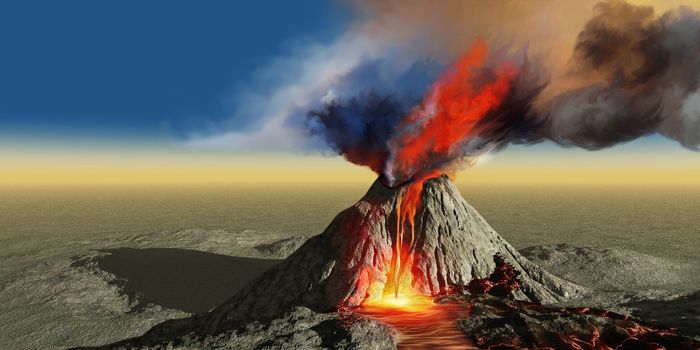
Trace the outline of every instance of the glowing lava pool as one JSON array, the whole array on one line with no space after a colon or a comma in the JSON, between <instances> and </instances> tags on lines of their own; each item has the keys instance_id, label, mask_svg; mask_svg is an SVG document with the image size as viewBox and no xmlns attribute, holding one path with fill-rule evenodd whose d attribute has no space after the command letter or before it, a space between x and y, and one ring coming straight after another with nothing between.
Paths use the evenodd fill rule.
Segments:
<instances>
[{"instance_id":1,"label":"glowing lava pool","mask_svg":"<svg viewBox=\"0 0 700 350\"><path fill-rule=\"evenodd\" d=\"M466 317L469 313L469 305L454 303L435 303L431 297L420 295L399 295L398 297L386 296L378 301L364 303L353 311L358 314L391 327L397 334L397 348L404 349L477 349L467 337L457 328L456 321L461 318Z\"/></svg>"}]
</instances>

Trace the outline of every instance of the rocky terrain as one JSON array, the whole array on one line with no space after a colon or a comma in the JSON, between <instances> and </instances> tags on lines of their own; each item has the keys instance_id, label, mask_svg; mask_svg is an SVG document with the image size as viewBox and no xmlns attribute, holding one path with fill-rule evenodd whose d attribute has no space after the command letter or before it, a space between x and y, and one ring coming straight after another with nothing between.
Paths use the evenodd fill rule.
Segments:
<instances>
[{"instance_id":1,"label":"rocky terrain","mask_svg":"<svg viewBox=\"0 0 700 350\"><path fill-rule=\"evenodd\" d=\"M580 299L571 300L561 304L571 306L584 305L612 310L670 327L677 328L686 334L700 337L700 285L694 279L700 269L699 267L620 248L597 249L562 244L528 247L520 252L533 262L556 274L585 287L590 288L593 292Z\"/></svg>"},{"instance_id":2,"label":"rocky terrain","mask_svg":"<svg viewBox=\"0 0 700 350\"><path fill-rule=\"evenodd\" d=\"M63 349L68 347L92 344L105 344L142 334L156 324L169 319L187 317L190 313L173 308L166 308L154 301L143 305L142 300L150 297L141 290L129 291L124 284L113 281L129 279L129 274L118 275L100 268L99 261L115 253L90 251L89 247L104 249L127 247L144 251L157 247L167 249L190 246L187 240L203 242L191 245L192 250L207 253L214 251L222 255L262 258L272 258L254 248L259 244L267 245L288 240L263 237L252 231L238 233L223 231L184 230L145 236L137 235L110 242L84 242L84 253L77 256L68 253L40 261L0 286L0 299L3 303L3 312L0 316L0 349ZM669 288L663 298L658 296L675 276L693 276L693 267L671 262L659 266L652 279L642 266L629 272L629 279L641 281L634 290L641 292L647 289L641 282L657 287L659 291L646 300L624 301L629 292L613 278L597 285L595 280L587 284L590 277L589 271L574 263L575 257L549 265L546 258L536 258L529 253L533 250L542 249L551 251L557 246L538 246L520 250L524 255L557 274L569 273L567 279L590 287L593 291L582 299L570 302L575 305L591 305L600 300L596 295L607 293L622 304L604 303L619 311L627 311L644 320L657 321L663 325L681 328L685 333L700 337L700 299L697 292L697 284L689 277L677 289ZM268 329L246 339L251 348L258 348L271 339L287 339L301 327L306 327L311 323L301 322L297 325L293 314L312 311L307 308L298 308L279 318L281 327ZM599 271L611 271L617 266L635 266L635 257L643 254L628 250L611 260L603 259L606 250L576 247L591 252L593 261L601 261ZM323 344L322 338L311 325L307 334L309 344ZM218 276L215 280L224 285L225 276ZM561 256L572 255L572 250L566 250ZM177 270L177 266L170 265L166 270ZM206 242L226 242L225 245ZM619 292L610 292L611 287Z\"/></svg>"},{"instance_id":3,"label":"rocky terrain","mask_svg":"<svg viewBox=\"0 0 700 350\"><path fill-rule=\"evenodd\" d=\"M435 303L460 311L453 315L453 323L462 335L439 334L430 343L436 346L459 343L459 348L484 348L515 349L526 348L593 349L597 348L634 349L658 346L665 349L695 349L700 347L700 340L684 336L676 330L642 321L606 310L583 307L568 308L542 305L516 299L518 293L513 293L523 286L518 280L519 273L501 257L495 256L496 270L487 278L473 280L466 286L453 286L449 295L436 298ZM118 342L101 348L108 349L157 349L164 348L203 349L214 348L237 349L284 349L292 347L312 348L365 349L391 349L401 345L404 336L361 311L357 314L350 308L342 308L333 312L321 313L302 307L293 307L282 315L267 321L241 322L223 331L208 334L202 329L193 329L193 323L205 324L207 316L203 314L186 319L168 321L152 329L143 336ZM418 317L409 326L419 333L418 343L424 345L431 337L432 322Z\"/></svg>"},{"instance_id":4,"label":"rocky terrain","mask_svg":"<svg viewBox=\"0 0 700 350\"><path fill-rule=\"evenodd\" d=\"M207 322L207 329L225 330L232 324L243 320L275 317L293 306L303 305L321 312L340 306L356 307L371 293L381 292L387 283L396 228L395 210L400 190L386 187L378 179L360 201L337 216L323 233L310 239L283 262L271 269L225 303L213 310ZM523 285L521 298L546 303L551 303L584 293L584 289L562 280L531 263L500 237L471 206L466 203L450 180L445 176L426 181L421 208L417 215L416 230L417 234L412 269L414 288L425 294L438 294L447 290L450 285L467 283L473 279L487 277L494 269L493 255L498 254L503 256L520 271Z\"/></svg>"},{"instance_id":5,"label":"rocky terrain","mask_svg":"<svg viewBox=\"0 0 700 350\"><path fill-rule=\"evenodd\" d=\"M100 239L72 242L68 245L44 247L39 250L30 250L20 255L6 257L8 263L22 264L22 268L16 268L3 274L0 286L0 302L3 306L0 315L0 349L62 349L72 346L109 343L127 337L140 335L157 323L170 319L189 316L192 310L207 311L230 297L230 293L244 286L239 276L230 271L243 269L237 263L243 258L265 259L275 257L275 252L264 256L256 247L290 238L251 231L233 232L221 230L186 229L177 231L138 235L120 235L108 240ZM213 290L202 292L192 280L193 275ZM176 305L170 300L163 300L162 295L188 302ZM254 265L251 274L263 273L265 266ZM152 256L156 249L169 252L165 257ZM152 295L163 283L170 284L170 288ZM182 252L198 253L194 261ZM221 295L219 299L201 300L207 296ZM147 285L129 283L139 280L151 282ZM189 273L183 274L183 267L190 264ZM222 257L229 259L222 263Z\"/></svg>"},{"instance_id":6,"label":"rocky terrain","mask_svg":"<svg viewBox=\"0 0 700 350\"><path fill-rule=\"evenodd\" d=\"M282 348L282 344L292 344L298 347L326 347L335 343L341 348L392 348L398 336L385 326L352 314L327 310L334 300L327 295L344 298L353 291L337 283L358 270L350 268L334 272L342 278L314 274L334 260L345 264L345 255L356 256L353 249L334 256L327 249L335 244L356 246L327 233L334 229L349 237L362 233L342 225L379 208L390 213L381 221L369 221L377 252L384 252L390 244L393 202L377 204L375 188L361 201L336 219L323 235L313 237L264 235L254 231L189 230L117 237L113 239L72 242L71 246L48 249L51 253L42 255L22 254L11 259L27 266L15 273L3 273L0 294L3 312L0 316L0 349L61 349L66 347L107 344L143 334L157 324L170 320L140 339L141 344L186 344L191 347L216 346L232 348ZM685 334L699 337L697 267L622 249L595 249L568 245L536 246L517 251L500 238L469 204L443 199L444 191L432 192L429 185L426 190L426 213L416 221L420 231L455 230L442 235L450 239L440 242L424 238L421 248L434 261L452 261L457 257L464 257L464 263L430 266L427 260L415 266L437 289L488 276L494 268L492 254L501 253L522 275L526 293L515 295L521 299L564 306L594 306L632 315L668 327L675 327ZM233 300L277 292L267 281L296 273L294 264L278 261L290 255L292 259L310 260L313 268L297 269L307 274L327 304L299 303L300 294L291 293L287 299L266 298L273 312L263 321L213 323L211 315L225 315ZM220 329L212 334L181 331L191 326L191 320ZM383 265L367 260L385 276ZM291 283L299 283L299 278L288 278ZM473 242L488 242L483 248ZM218 306L219 312L205 313ZM131 341L114 344L119 347Z\"/></svg>"},{"instance_id":7,"label":"rocky terrain","mask_svg":"<svg viewBox=\"0 0 700 350\"><path fill-rule=\"evenodd\" d=\"M262 329L271 330L266 322L278 323L293 320L291 328L302 322L309 330L318 326L317 317L339 309L350 310L375 292L378 284L380 293L387 283L396 232L392 233L394 209L401 197L401 189L387 188L378 180L358 203L338 215L323 233L308 240L285 260L271 268L236 293L228 300L207 313L199 313L187 318L166 321L152 328L142 336L110 344L106 348L192 347L197 348L227 347L278 348L274 340L284 336L285 330L259 331L261 342L254 346L246 341L249 333L238 331L263 321ZM462 197L451 182L444 176L426 181L421 206L416 215L416 243L411 254L413 287L427 294L444 294L466 285L481 281L489 285L502 264L513 271L506 278L514 281L500 297L517 299L537 305L581 302L592 293L592 288L601 287L608 292L616 291L604 283L610 277L585 282L587 288L554 276L523 256L502 239ZM581 261L609 262L620 257L606 251L598 252L562 246L560 250L569 252L569 257L558 256L557 249L543 247L526 250L531 256L561 264L561 260L571 261L570 265L581 265ZM373 324L370 320L357 316L354 322L337 322L333 327L334 341L355 348L369 347L384 338L397 342L388 331L372 334L366 342L360 338L348 343L347 336L352 335L357 324ZM590 327L615 327L615 319L607 317L583 327L596 334ZM479 334L480 328L467 322L463 329L468 336ZM284 240L257 247L262 251L277 246L283 247L290 242ZM316 346L321 333L317 333L306 347ZM630 286L631 281L623 278L619 291ZM331 314L333 319L345 318L342 312ZM564 313L556 316L562 319L572 317ZM501 317L496 313L488 317L494 320ZM635 264L645 257L635 256ZM318 315L308 319L308 312ZM492 346L489 342L481 344L479 346ZM532 343L535 347L548 344ZM515 315L514 322L523 317Z\"/></svg>"}]
</instances>

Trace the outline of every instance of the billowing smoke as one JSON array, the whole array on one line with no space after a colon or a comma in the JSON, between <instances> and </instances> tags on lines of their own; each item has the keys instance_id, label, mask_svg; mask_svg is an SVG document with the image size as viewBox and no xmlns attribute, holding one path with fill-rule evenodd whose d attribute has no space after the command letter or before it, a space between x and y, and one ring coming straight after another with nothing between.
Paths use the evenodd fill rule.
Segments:
<instances>
[{"instance_id":1,"label":"billowing smoke","mask_svg":"<svg viewBox=\"0 0 700 350\"><path fill-rule=\"evenodd\" d=\"M652 7L634 5L616 0L596 4L593 15L576 37L573 53L563 69L553 69L551 63L522 48L507 46L491 48L480 39L458 59L447 65L430 60L393 70L369 69L373 64L361 65L338 79L319 106L311 109L303 123L310 135L323 140L335 151L355 163L368 166L383 176L388 184L397 185L423 173L445 168L488 152L499 150L512 143L529 143L551 140L562 145L597 150L656 132L676 140L686 147L696 149L700 146L700 13L683 7L657 16ZM373 82L381 78L383 84Z\"/></svg>"},{"instance_id":2,"label":"billowing smoke","mask_svg":"<svg viewBox=\"0 0 700 350\"><path fill-rule=\"evenodd\" d=\"M564 146L596 150L652 134L662 134L693 150L700 148L700 13L686 6L663 12L619 0L554 1L550 0L512 1L445 0L437 2L414 0L370 0L353 2L357 15L345 32L332 43L299 48L263 71L266 82L275 82L263 92L241 94L236 120L253 119L255 128L239 129L229 127L219 133L194 135L188 142L189 146L246 149L290 149L339 154L354 163L370 167L392 185L403 183L423 173L451 169L514 143L529 144L548 140ZM643 0L659 8L670 9L669 0Z\"/></svg>"},{"instance_id":3,"label":"billowing smoke","mask_svg":"<svg viewBox=\"0 0 700 350\"><path fill-rule=\"evenodd\" d=\"M358 67L342 78L323 98L324 102L322 106L309 112L307 117L303 122L303 126L312 136L319 137L335 151L354 163L368 166L377 173L382 173L389 157L388 141L397 130L401 122L421 100L423 92L427 89L443 67L433 61L428 60L417 62L397 71L388 70L385 61L369 62Z\"/></svg>"},{"instance_id":4,"label":"billowing smoke","mask_svg":"<svg viewBox=\"0 0 700 350\"><path fill-rule=\"evenodd\" d=\"M700 77L700 14L688 8L680 8L657 17L651 7L633 6L620 0L596 4L595 14L578 36L572 60L572 74L583 80L590 76L591 81L587 84L554 97L544 113L546 118L545 129L541 130L542 136L565 145L572 145L589 149L599 149L657 132L677 140L686 147L697 148L700 141L700 117L698 101L698 84Z\"/></svg>"}]
</instances>

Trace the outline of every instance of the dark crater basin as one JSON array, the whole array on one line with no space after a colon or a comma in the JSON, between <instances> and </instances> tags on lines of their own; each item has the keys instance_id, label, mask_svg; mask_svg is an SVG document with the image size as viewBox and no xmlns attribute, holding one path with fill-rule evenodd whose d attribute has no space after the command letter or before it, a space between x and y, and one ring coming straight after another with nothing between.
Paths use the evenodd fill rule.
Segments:
<instances>
[{"instance_id":1,"label":"dark crater basin","mask_svg":"<svg viewBox=\"0 0 700 350\"><path fill-rule=\"evenodd\" d=\"M127 295L137 300L141 307L151 303L192 313L206 312L225 301L243 287L268 269L277 264L280 260L237 257L186 249L164 248L134 249L129 248L100 250L110 254L99 258L98 265L101 269L115 275Z\"/></svg>"}]
</instances>

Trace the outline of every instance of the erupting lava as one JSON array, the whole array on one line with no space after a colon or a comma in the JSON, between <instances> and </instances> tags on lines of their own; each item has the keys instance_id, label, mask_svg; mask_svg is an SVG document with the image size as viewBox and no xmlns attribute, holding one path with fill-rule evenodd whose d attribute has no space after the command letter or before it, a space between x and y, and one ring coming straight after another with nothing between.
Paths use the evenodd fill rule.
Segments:
<instances>
[{"instance_id":1,"label":"erupting lava","mask_svg":"<svg viewBox=\"0 0 700 350\"><path fill-rule=\"evenodd\" d=\"M414 254L415 236L415 217L417 210L420 205L424 182L429 179L441 175L436 170L423 175L409 183L404 190L399 193L396 204L396 229L393 256L389 282L385 288L385 291L389 292L393 289L394 298L400 298L400 296L412 295L412 286L413 280L411 272L412 262ZM404 239L407 235L407 231L410 232L410 239L407 245Z\"/></svg>"},{"instance_id":2,"label":"erupting lava","mask_svg":"<svg viewBox=\"0 0 700 350\"><path fill-rule=\"evenodd\" d=\"M401 122L396 133L388 143L391 154L384 167L385 179L393 185L411 180L400 193L396 205L396 229L392 260L388 279L382 298L392 291L394 299L413 294L411 268L414 257L415 231L415 215L420 205L424 181L438 176L444 171L444 167L461 154L464 139L478 137L478 125L493 110L499 106L511 88L511 83L517 74L514 65L505 63L489 70L487 75L479 71L480 66L484 64L487 56L486 44L480 38L473 47L436 82L425 96L421 105L414 108Z\"/></svg>"},{"instance_id":3,"label":"erupting lava","mask_svg":"<svg viewBox=\"0 0 700 350\"><path fill-rule=\"evenodd\" d=\"M392 185L402 183L423 172L435 172L464 154L465 141L479 137L479 125L489 113L499 108L512 87L512 83L517 75L517 68L508 62L502 63L493 68L484 69L488 51L485 42L480 39L429 89L420 106L415 107L401 122L395 135L388 143L391 155L387 162L384 174Z\"/></svg>"}]
</instances>

